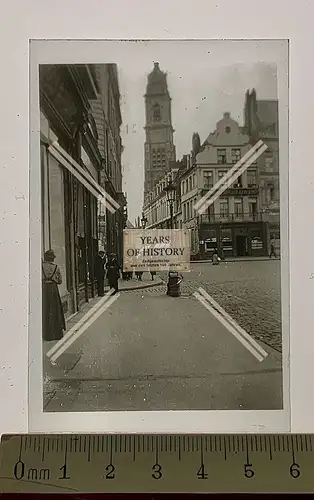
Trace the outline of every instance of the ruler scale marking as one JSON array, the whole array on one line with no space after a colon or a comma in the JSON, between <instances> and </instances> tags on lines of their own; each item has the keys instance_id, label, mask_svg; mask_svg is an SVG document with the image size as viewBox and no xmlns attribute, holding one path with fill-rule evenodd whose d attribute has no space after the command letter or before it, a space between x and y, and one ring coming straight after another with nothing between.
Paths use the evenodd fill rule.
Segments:
<instances>
[{"instance_id":1,"label":"ruler scale marking","mask_svg":"<svg viewBox=\"0 0 314 500\"><path fill-rule=\"evenodd\" d=\"M274 484L278 493L305 492L314 492L314 454L311 454L312 436L299 434L263 435L229 435L199 435L181 436L135 435L131 436L119 435L102 436L90 435L42 435L16 436L5 443L8 448L8 460L1 461L0 480L5 478L7 487L19 485L17 491L24 492L34 488L34 494L40 485L49 488L54 487L55 492L63 488L78 493L83 487L88 492L104 492L106 477L99 472L104 466L102 455L96 455L96 449L100 451L102 441L107 440L113 476L106 479L116 479L111 483L114 492L141 491L141 480L149 488L150 483L151 492L162 493L171 491L184 492L222 492L256 492L262 493L273 492ZM141 447L134 466L135 475L130 483L128 476L128 460L133 460L128 450L128 443L134 444L132 448L134 452ZM144 466L147 461L147 453L152 454L156 462L152 472ZM185 442L189 455L186 460L182 460L181 453ZM180 489L180 484L186 485L190 482L192 491ZM209 474L207 460L215 470L214 474ZM114 471L118 459L119 474L115 476ZM177 476L180 481L176 483L175 467L179 467ZM190 468L196 459L197 470ZM81 444L80 450L75 451L76 444ZM12 452L9 456L10 442L12 442ZM230 486L226 480L230 474ZM93 466L85 469L88 462ZM211 481L197 481L206 478ZM226 460L229 452L231 460ZM235 481L233 490L231 481ZM114 457L116 451L120 456ZM155 481L162 477L163 481ZM245 454L241 456L242 448ZM7 467L6 473L2 470ZM33 481L38 477L39 481Z\"/></svg>"},{"instance_id":2,"label":"ruler scale marking","mask_svg":"<svg viewBox=\"0 0 314 500\"><path fill-rule=\"evenodd\" d=\"M44 435L42 450L41 459L43 463L45 458L45 453L46 439Z\"/></svg>"}]
</instances>

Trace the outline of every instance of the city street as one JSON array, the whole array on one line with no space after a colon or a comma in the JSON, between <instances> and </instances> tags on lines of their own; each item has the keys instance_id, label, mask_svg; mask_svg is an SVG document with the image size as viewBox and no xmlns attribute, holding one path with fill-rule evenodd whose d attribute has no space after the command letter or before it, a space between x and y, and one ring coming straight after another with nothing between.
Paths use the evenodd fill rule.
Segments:
<instances>
[{"instance_id":1,"label":"city street","mask_svg":"<svg viewBox=\"0 0 314 500\"><path fill-rule=\"evenodd\" d=\"M209 263L191 263L191 272L184 274L181 298L173 298L166 295L164 286L122 292L118 300L93 323L68 350L82 353L78 363L66 374L54 375L50 385L50 395L45 398L45 411L164 410L234 410L238 409L267 410L282 408L281 336L280 307L280 261L261 261L227 262L214 267ZM253 337L261 343L269 355L261 362L208 310L192 295L200 286L205 290Z\"/></svg>"}]
</instances>

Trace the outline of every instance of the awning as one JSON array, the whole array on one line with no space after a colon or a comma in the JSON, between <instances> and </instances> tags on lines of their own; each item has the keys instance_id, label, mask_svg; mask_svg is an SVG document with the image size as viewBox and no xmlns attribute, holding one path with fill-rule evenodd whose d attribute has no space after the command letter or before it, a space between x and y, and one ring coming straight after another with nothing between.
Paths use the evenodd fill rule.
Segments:
<instances>
[{"instance_id":1,"label":"awning","mask_svg":"<svg viewBox=\"0 0 314 500\"><path fill-rule=\"evenodd\" d=\"M120 207L120 206L95 180L89 172L85 170L61 147L57 141L53 141L48 148L48 150L53 157L73 175L77 178L80 183L95 196L100 203L104 206L112 213L116 212Z\"/></svg>"}]
</instances>

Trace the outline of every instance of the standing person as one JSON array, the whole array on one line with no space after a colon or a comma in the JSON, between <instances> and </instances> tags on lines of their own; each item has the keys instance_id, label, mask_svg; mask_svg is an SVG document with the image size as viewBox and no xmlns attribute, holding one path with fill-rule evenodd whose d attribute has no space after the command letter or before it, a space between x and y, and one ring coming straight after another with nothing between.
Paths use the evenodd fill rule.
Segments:
<instances>
[{"instance_id":1,"label":"standing person","mask_svg":"<svg viewBox=\"0 0 314 500\"><path fill-rule=\"evenodd\" d=\"M136 271L136 273L135 273L138 280L141 281L142 281L142 279L143 271Z\"/></svg>"},{"instance_id":2,"label":"standing person","mask_svg":"<svg viewBox=\"0 0 314 500\"><path fill-rule=\"evenodd\" d=\"M63 333L66 329L65 319L58 287L62 282L62 278L60 270L57 264L53 263L56 257L54 251L50 249L44 253L44 260L42 263L42 332L43 340L50 341L59 340L63 338Z\"/></svg>"},{"instance_id":3,"label":"standing person","mask_svg":"<svg viewBox=\"0 0 314 500\"><path fill-rule=\"evenodd\" d=\"M276 255L274 242L272 239L270 247L270 253L269 258L272 258L273 255L276 259Z\"/></svg>"},{"instance_id":4,"label":"standing person","mask_svg":"<svg viewBox=\"0 0 314 500\"><path fill-rule=\"evenodd\" d=\"M110 288L114 288L115 292L113 293L118 293L118 280L120 276L120 268L116 255L117 254L111 253L107 263L106 265L107 273L107 277Z\"/></svg>"},{"instance_id":5,"label":"standing person","mask_svg":"<svg viewBox=\"0 0 314 500\"><path fill-rule=\"evenodd\" d=\"M98 254L95 260L95 275L97 283L97 288L99 298L100 297L104 296L104 286L105 272L106 258L105 253L102 249Z\"/></svg>"},{"instance_id":6,"label":"standing person","mask_svg":"<svg viewBox=\"0 0 314 500\"><path fill-rule=\"evenodd\" d=\"M218 250L219 249L215 248L213 253L212 262L213 265L218 265L220 261L219 252L218 254Z\"/></svg>"},{"instance_id":7,"label":"standing person","mask_svg":"<svg viewBox=\"0 0 314 500\"><path fill-rule=\"evenodd\" d=\"M156 276L156 271L150 271L151 276L151 280L154 281L154 277Z\"/></svg>"}]
</instances>

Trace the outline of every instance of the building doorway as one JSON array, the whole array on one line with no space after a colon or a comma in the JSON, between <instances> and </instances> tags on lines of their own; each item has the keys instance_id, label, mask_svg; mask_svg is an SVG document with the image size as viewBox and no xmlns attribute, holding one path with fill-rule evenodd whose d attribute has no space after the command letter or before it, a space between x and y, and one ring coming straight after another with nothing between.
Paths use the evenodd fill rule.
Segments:
<instances>
[{"instance_id":1,"label":"building doorway","mask_svg":"<svg viewBox=\"0 0 314 500\"><path fill-rule=\"evenodd\" d=\"M247 254L247 236L243 235L236 235L236 255L240 257L241 256L246 256Z\"/></svg>"}]
</instances>

